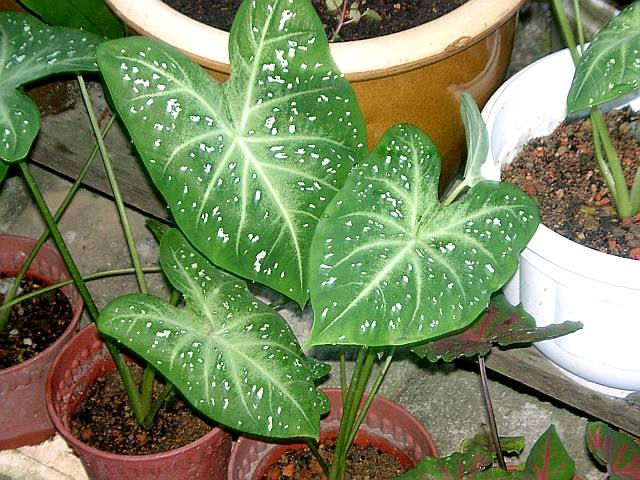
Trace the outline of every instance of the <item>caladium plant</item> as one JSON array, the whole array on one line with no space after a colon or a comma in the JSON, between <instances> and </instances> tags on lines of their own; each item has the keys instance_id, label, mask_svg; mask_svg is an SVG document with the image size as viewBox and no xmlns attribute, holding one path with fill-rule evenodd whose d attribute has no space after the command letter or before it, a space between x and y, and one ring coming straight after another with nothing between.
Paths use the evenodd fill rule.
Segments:
<instances>
[{"instance_id":1,"label":"caladium plant","mask_svg":"<svg viewBox=\"0 0 640 480\"><path fill-rule=\"evenodd\" d=\"M629 188L617 153L612 143L600 110L602 104L616 99L637 89L640 85L640 63L637 58L637 53L640 49L640 5L635 1L603 26L586 49L581 34L579 40L582 48L578 49L574 35L560 0L552 0L562 33L576 66L575 73L567 99L567 109L570 114L585 109L590 108L594 147L594 154L598 162L600 170L613 197L618 214L622 218L635 216L640 210L640 166L637 170L630 189ZM579 10L579 2L573 2L574 7ZM577 30L580 35L582 30L579 24ZM575 18L580 18L578 11Z\"/></svg>"},{"instance_id":2,"label":"caladium plant","mask_svg":"<svg viewBox=\"0 0 640 480\"><path fill-rule=\"evenodd\" d=\"M350 388L344 378L344 412L333 465L325 470L330 479L344 478L346 453L397 348L412 346L464 328L486 308L491 295L515 272L518 257L539 223L535 204L514 186L474 179L464 199L453 201L461 192L441 203L438 198L440 157L430 137L413 126L401 124L389 130L371 154L367 155L364 123L351 88L332 62L325 34L309 0L255 0L242 3L230 33L231 78L221 85L183 55L159 42L135 37L107 42L98 48L98 62L110 94L153 181L166 200L184 239L176 232L166 234L161 243L163 269L173 285L185 295L186 305L179 310L150 296L129 296L116 300L104 309L97 324L101 332L136 351L165 375L194 406L224 425L271 438L318 436L317 419L325 406L312 383L316 366L309 364L281 319L250 296L241 280L216 270L213 265L275 289L304 306L310 294L315 319L307 346L358 346L358 353ZM385 357L385 364L364 405L359 407L377 356ZM477 128L483 125L476 108L465 120ZM486 148L481 135L471 145Z\"/></svg>"},{"instance_id":3,"label":"caladium plant","mask_svg":"<svg viewBox=\"0 0 640 480\"><path fill-rule=\"evenodd\" d=\"M607 478L614 480L630 480L640 478L640 443L625 433L616 431L602 422L590 422L587 426L587 445L590 451L599 464L606 467L607 473Z\"/></svg>"}]
</instances>

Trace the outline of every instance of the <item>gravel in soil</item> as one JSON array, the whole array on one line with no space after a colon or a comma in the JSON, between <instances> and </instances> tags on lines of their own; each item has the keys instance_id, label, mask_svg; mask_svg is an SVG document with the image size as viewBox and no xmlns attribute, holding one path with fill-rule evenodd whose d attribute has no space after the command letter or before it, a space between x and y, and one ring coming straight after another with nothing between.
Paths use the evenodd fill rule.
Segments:
<instances>
[{"instance_id":1,"label":"gravel in soil","mask_svg":"<svg viewBox=\"0 0 640 480\"><path fill-rule=\"evenodd\" d=\"M348 453L346 479L351 480L385 480L402 474L407 470L396 457L385 453L371 446L362 446L354 445ZM280 458L277 463L270 467L268 471L262 476L261 480L279 480L283 479L298 480L326 480L321 467L310 450L306 449L288 450ZM322 442L318 448L323 459L330 465L332 460L335 444Z\"/></svg>"},{"instance_id":2,"label":"gravel in soil","mask_svg":"<svg viewBox=\"0 0 640 480\"><path fill-rule=\"evenodd\" d=\"M356 23L345 18L337 36L335 32L339 22L339 13L328 11L325 0L311 0L321 19L328 37L334 41L350 41L376 37L398 32L420 25L446 14L468 1L466 0L360 0L358 10L362 13L369 9L375 11L380 17L380 22L364 17ZM235 14L242 0L163 0L168 5L193 19L222 30L229 31Z\"/></svg>"},{"instance_id":3,"label":"gravel in soil","mask_svg":"<svg viewBox=\"0 0 640 480\"><path fill-rule=\"evenodd\" d=\"M12 308L8 323L0 333L0 369L8 368L23 362L35 356L47 348L59 338L71 322L73 316L70 302L64 294L57 290L36 296L29 300L19 303ZM46 286L46 284L34 278L22 279L19 291L20 296ZM0 281L0 305L4 302L5 296L13 281L11 277L1 276Z\"/></svg>"},{"instance_id":4,"label":"gravel in soil","mask_svg":"<svg viewBox=\"0 0 640 480\"><path fill-rule=\"evenodd\" d=\"M74 436L89 445L102 451L125 455L144 455L164 452L184 446L200 438L210 432L212 427L195 415L191 411L183 402L174 397L174 401L169 403L157 414L151 429L145 430L136 423L120 378L114 371L96 379L92 385L89 393L82 401L71 421L71 431ZM139 384L142 374L142 369L136 365L131 365L134 376ZM162 386L156 381L154 396L160 393Z\"/></svg>"},{"instance_id":5,"label":"gravel in soil","mask_svg":"<svg viewBox=\"0 0 640 480\"><path fill-rule=\"evenodd\" d=\"M574 122L562 124L548 136L534 139L528 143L509 166L503 168L502 179L518 186L535 200L540 209L542 223L561 235L592 249L622 257L640 260L640 214L628 219L618 219L611 195L602 177L593 153L591 123L588 118ZM640 165L640 115L628 109L608 111L605 117L612 141L620 159L629 188Z\"/></svg>"}]
</instances>

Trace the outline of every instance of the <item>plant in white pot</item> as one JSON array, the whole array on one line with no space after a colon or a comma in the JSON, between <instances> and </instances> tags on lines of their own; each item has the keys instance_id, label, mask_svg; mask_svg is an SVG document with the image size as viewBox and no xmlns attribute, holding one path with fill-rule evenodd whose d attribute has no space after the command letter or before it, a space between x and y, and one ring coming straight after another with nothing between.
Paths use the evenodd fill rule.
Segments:
<instances>
[{"instance_id":1,"label":"plant in white pot","mask_svg":"<svg viewBox=\"0 0 640 480\"><path fill-rule=\"evenodd\" d=\"M640 389L640 358L637 354L637 340L640 329L638 314L640 307L640 261L629 258L623 258L593 250L561 236L542 224L522 256L519 272L505 289L512 303L522 303L541 326L569 319L584 323L582 331L537 346L543 353L575 378L600 391L621 396ZM571 54L567 50L550 55L524 69L497 91L483 111L491 139L491 152L482 170L487 178L499 179L502 166L510 163L527 140L550 133L567 115L567 95L571 111L591 107L591 123L595 128L594 150L601 170L620 216L636 216L640 205L640 183L638 175L627 184L622 175L620 164L604 133L599 104L616 98L637 88L640 81L640 65L637 61L637 53L640 49L640 10L636 2L622 12L600 31L582 57L575 73ZM631 100L630 107L637 109L639 105L637 98ZM559 17L563 18L562 10L558 9ZM627 96L620 102L629 101Z\"/></svg>"},{"instance_id":2,"label":"plant in white pot","mask_svg":"<svg viewBox=\"0 0 640 480\"><path fill-rule=\"evenodd\" d=\"M510 60L517 15L523 0L470 0L463 5L435 20L405 31L377 38L332 44L331 51L337 65L352 84L366 121L369 138L369 148L373 148L387 129L396 123L409 122L428 132L442 153L443 161L443 185L449 184L453 179L464 156L464 130L458 114L458 97L463 90L470 91L480 104L484 103L503 80ZM220 81L230 74L228 43L229 33L196 21L176 11L160 0L106 0L114 11L135 31L143 35L162 40L180 50L205 67Z\"/></svg>"},{"instance_id":3,"label":"plant in white pot","mask_svg":"<svg viewBox=\"0 0 640 480\"><path fill-rule=\"evenodd\" d=\"M234 21L229 42L233 72L223 85L172 47L138 36L104 43L98 50L98 63L111 96L154 183L167 202L178 228L165 234L161 242L161 264L169 280L184 296L186 303L178 308L151 295L138 294L117 298L104 309L98 321L99 331L142 356L180 390L192 405L217 422L241 432L275 440L298 436L312 444L319 436L319 418L326 408L324 398L315 388L303 354L280 315L250 295L240 276L270 287L302 306L310 299L316 317L307 346L340 345L343 362L347 346L358 350L354 375L343 380L343 414L335 462L327 469L329 478L344 478L345 457L396 349L409 346L464 328L486 308L490 294L501 286L517 268L517 256L537 227L537 210L529 198L513 186L478 179L476 162L472 162L464 185L471 187L464 199L456 200L459 189L442 203L438 202L439 156L431 139L411 124L392 127L370 155L366 155L366 126L352 90L333 62L322 26L309 0L260 0L243 2ZM360 410L373 365L380 354L385 363Z\"/></svg>"}]
</instances>

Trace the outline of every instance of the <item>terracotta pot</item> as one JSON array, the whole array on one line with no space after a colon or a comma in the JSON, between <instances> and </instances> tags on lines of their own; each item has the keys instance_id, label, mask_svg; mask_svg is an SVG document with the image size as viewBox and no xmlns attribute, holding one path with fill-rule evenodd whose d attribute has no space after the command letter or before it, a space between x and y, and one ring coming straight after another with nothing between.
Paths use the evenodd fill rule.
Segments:
<instances>
[{"instance_id":1,"label":"terracotta pot","mask_svg":"<svg viewBox=\"0 0 640 480\"><path fill-rule=\"evenodd\" d=\"M640 307L640 261L611 255L591 249L568 239L541 224L530 242L521 254L518 271L505 287L504 293L512 304L520 303L536 320L537 325L544 326L569 320L583 322L583 328L575 333L535 344L538 349L574 380L601 393L622 397L640 389L640 357L637 346L640 329L638 314ZM573 77L574 67L569 52L565 49L540 59L509 79L493 96L483 111L491 142L491 149L481 172L490 180L499 180L502 166L510 163L529 139L550 134L566 117L566 97ZM629 104L635 110L640 110L640 96Z\"/></svg>"},{"instance_id":2,"label":"terracotta pot","mask_svg":"<svg viewBox=\"0 0 640 480\"><path fill-rule=\"evenodd\" d=\"M94 324L80 331L60 353L53 363L46 385L46 397L49 414L57 430L65 439L80 458L90 478L96 480L123 480L224 479L231 448L231 438L227 433L219 428L214 428L211 432L188 445L171 451L158 454L133 456L109 453L90 447L73 436L70 430L70 417L74 414L92 382L98 377L114 369L114 364Z\"/></svg>"},{"instance_id":3,"label":"terracotta pot","mask_svg":"<svg viewBox=\"0 0 640 480\"><path fill-rule=\"evenodd\" d=\"M0 370L0 450L14 448L21 446L37 444L51 436L55 430L48 416L45 403L45 381L49 367L55 356L76 331L84 305L75 287L68 286L61 290L70 301L73 313L73 319L61 336L49 347L31 359L12 367ZM69 278L64 262L56 250L44 244L29 270L27 275L50 284L66 280ZM0 272L7 275L16 275L35 242L32 238L3 235L0 238Z\"/></svg>"},{"instance_id":4,"label":"terracotta pot","mask_svg":"<svg viewBox=\"0 0 640 480\"><path fill-rule=\"evenodd\" d=\"M384 452L396 456L405 467L411 467L418 463L424 456L438 456L437 449L429 433L414 416L398 405L379 396L376 396L355 439L356 445L372 445ZM304 444L270 444L240 436L232 452L227 475L228 480L248 480L259 479L287 450L307 448ZM330 414L321 421L321 440L333 439L337 436L342 410L340 389L325 389L331 404Z\"/></svg>"},{"instance_id":5,"label":"terracotta pot","mask_svg":"<svg viewBox=\"0 0 640 480\"><path fill-rule=\"evenodd\" d=\"M459 112L459 94L465 90L470 91L482 106L504 78L510 60L517 12L525 0L469 0L466 4L436 20L402 32L372 39L332 44L331 51L338 66L352 83L368 127L369 146L373 147L388 128L397 123L408 122L422 128L433 138L443 158L442 186L451 181L461 162L464 150L464 132ZM179 49L207 68L216 79L225 80L230 72L228 56L228 33L197 22L174 10L160 0L106 0L115 12L136 32L162 40Z\"/></svg>"}]
</instances>

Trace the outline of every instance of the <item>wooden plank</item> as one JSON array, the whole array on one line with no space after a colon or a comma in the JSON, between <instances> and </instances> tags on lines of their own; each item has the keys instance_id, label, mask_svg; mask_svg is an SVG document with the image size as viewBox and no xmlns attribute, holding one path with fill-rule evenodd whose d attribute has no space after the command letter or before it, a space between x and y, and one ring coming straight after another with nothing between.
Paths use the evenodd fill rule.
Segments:
<instances>
[{"instance_id":1,"label":"wooden plank","mask_svg":"<svg viewBox=\"0 0 640 480\"><path fill-rule=\"evenodd\" d=\"M486 367L532 388L537 391L577 409L591 416L602 420L620 428L636 436L640 436L640 402L638 397L625 399L617 398L598 393L578 384L566 376L559 370L534 347L506 350L494 348L487 358Z\"/></svg>"},{"instance_id":2,"label":"wooden plank","mask_svg":"<svg viewBox=\"0 0 640 480\"><path fill-rule=\"evenodd\" d=\"M71 179L75 179L94 146L95 142L83 104L79 100L73 109L59 114L45 116L42 120L41 130L36 143L30 155L32 161ZM119 124L115 123L106 137L107 151L126 204L149 215L162 219L170 218L168 212L142 166L128 138ZM94 161L85 179L84 184L98 191L110 196L111 191L100 155Z\"/></svg>"}]
</instances>

